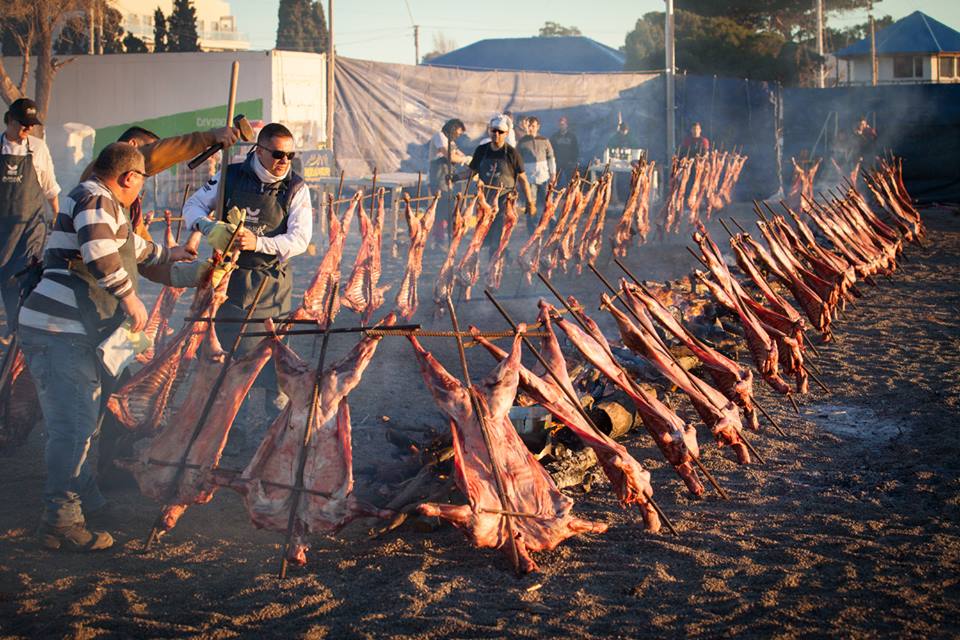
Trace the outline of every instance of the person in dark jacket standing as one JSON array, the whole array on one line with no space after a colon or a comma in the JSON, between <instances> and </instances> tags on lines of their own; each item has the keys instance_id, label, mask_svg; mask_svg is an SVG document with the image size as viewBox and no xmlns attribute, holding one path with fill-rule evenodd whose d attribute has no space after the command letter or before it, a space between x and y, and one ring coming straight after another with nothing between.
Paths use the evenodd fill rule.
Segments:
<instances>
[{"instance_id":1,"label":"person in dark jacket standing","mask_svg":"<svg viewBox=\"0 0 960 640\"><path fill-rule=\"evenodd\" d=\"M485 186L500 187L498 204L499 211L484 241L484 245L491 248L496 247L499 242L503 224L503 212L506 206L506 196L517 188L518 184L522 186L526 202L526 213L532 217L536 212L536 201L525 172L523 160L517 150L505 141L510 128L509 119L504 115L498 115L490 120L488 132L491 140L477 147L469 166L480 184L479 189Z\"/></svg>"},{"instance_id":2,"label":"person in dark jacket standing","mask_svg":"<svg viewBox=\"0 0 960 640\"><path fill-rule=\"evenodd\" d=\"M54 168L49 150L43 140L30 134L35 126L42 126L35 102L22 98L13 102L4 116L5 129L1 135L0 152L3 162L0 180L0 287L8 332L15 330L20 298L20 287L16 276L32 262L39 262L47 235L43 212L46 201L55 217L59 209L58 196L60 189L54 174Z\"/></svg>"},{"instance_id":3,"label":"person in dark jacket standing","mask_svg":"<svg viewBox=\"0 0 960 640\"><path fill-rule=\"evenodd\" d=\"M558 131L549 138L555 155L557 170L563 179L567 180L571 177L579 162L579 145L577 137L569 128L569 124L567 116L561 116L558 123Z\"/></svg>"}]
</instances>

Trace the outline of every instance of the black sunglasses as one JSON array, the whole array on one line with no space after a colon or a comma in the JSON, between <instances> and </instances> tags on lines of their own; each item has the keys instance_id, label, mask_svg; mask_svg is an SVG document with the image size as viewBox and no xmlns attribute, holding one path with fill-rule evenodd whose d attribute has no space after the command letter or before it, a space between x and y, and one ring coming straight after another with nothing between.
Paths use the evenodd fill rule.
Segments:
<instances>
[{"instance_id":1,"label":"black sunglasses","mask_svg":"<svg viewBox=\"0 0 960 640\"><path fill-rule=\"evenodd\" d=\"M288 160L293 160L296 154L296 151L286 152L279 150L270 149L266 147L261 145L256 145L266 151L270 153L271 157L276 160L280 160L284 158Z\"/></svg>"},{"instance_id":2,"label":"black sunglasses","mask_svg":"<svg viewBox=\"0 0 960 640\"><path fill-rule=\"evenodd\" d=\"M134 173L138 174L144 178L145 179L150 176L146 173L135 169L131 169L126 173Z\"/></svg>"}]
</instances>

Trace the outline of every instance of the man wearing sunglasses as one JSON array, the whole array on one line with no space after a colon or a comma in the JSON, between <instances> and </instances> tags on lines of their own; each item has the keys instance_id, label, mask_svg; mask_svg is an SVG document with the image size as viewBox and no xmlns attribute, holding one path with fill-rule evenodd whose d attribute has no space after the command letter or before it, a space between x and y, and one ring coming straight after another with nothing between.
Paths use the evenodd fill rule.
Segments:
<instances>
[{"instance_id":1,"label":"man wearing sunglasses","mask_svg":"<svg viewBox=\"0 0 960 640\"><path fill-rule=\"evenodd\" d=\"M5 128L1 136L0 163L0 291L6 314L7 331L15 330L20 293L17 277L33 259L40 260L46 236L43 211L46 201L49 205L53 216L57 213L60 188L55 178L53 162L45 142L33 134L36 126L42 126L36 104L26 97L13 101L4 116Z\"/></svg>"},{"instance_id":2,"label":"man wearing sunglasses","mask_svg":"<svg viewBox=\"0 0 960 640\"><path fill-rule=\"evenodd\" d=\"M499 211L484 241L484 245L492 250L499 244L507 195L516 189L518 182L522 187L526 198L528 215L534 215L536 210L536 201L525 173L523 160L516 148L507 143L507 137L511 127L508 116L500 114L490 120L488 131L491 140L477 147L469 166L475 177L483 185L502 188L499 198Z\"/></svg>"},{"instance_id":3,"label":"man wearing sunglasses","mask_svg":"<svg viewBox=\"0 0 960 640\"><path fill-rule=\"evenodd\" d=\"M126 211L141 192L146 174L143 155L129 144L113 143L105 147L93 164L93 174L70 192L73 208L58 214L44 252L44 274L37 285L25 300L19 314L19 341L36 388L47 431L45 501L39 537L45 548L92 552L110 547L114 542L109 533L88 531L86 518L106 505L87 458L98 420L105 376L98 361L97 346L128 320L131 332L139 332L146 326L148 314L138 294L138 265L171 266L174 261L193 259L194 253L182 247L165 248L162 244L147 241L133 232Z\"/></svg>"},{"instance_id":4,"label":"man wearing sunglasses","mask_svg":"<svg viewBox=\"0 0 960 640\"><path fill-rule=\"evenodd\" d=\"M243 318L251 305L262 282L266 282L256 308L256 317L274 317L287 313L291 308L293 275L289 260L306 251L312 236L312 208L307 184L291 168L295 156L293 135L285 125L270 122L259 132L256 145L243 162L231 164L227 170L224 213L234 207L246 210L246 218L233 246L241 250L237 269L230 277L226 301L217 313L220 318ZM234 227L224 216L221 220L211 220L208 216L216 205L217 179L213 179L190 197L184 208L185 222L190 229L200 229L214 248L223 250ZM220 324L216 329L222 344L230 345L242 325ZM257 384L273 392L276 387L273 367L266 367ZM258 342L253 339L242 341L238 355L245 353ZM268 393L266 410L273 411Z\"/></svg>"}]
</instances>

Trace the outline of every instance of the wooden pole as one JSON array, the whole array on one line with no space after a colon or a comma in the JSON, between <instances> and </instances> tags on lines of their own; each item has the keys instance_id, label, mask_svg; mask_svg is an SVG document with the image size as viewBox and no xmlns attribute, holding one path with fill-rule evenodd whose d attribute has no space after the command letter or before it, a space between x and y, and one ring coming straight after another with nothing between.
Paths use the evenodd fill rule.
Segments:
<instances>
[{"instance_id":1,"label":"wooden pole","mask_svg":"<svg viewBox=\"0 0 960 640\"><path fill-rule=\"evenodd\" d=\"M335 98L335 61L336 55L334 41L334 0L328 0L327 12L328 30L328 45L326 55L326 105L325 109L326 123L326 147L333 152L334 148L334 137L335 123L334 116L336 103Z\"/></svg>"},{"instance_id":2,"label":"wooden pole","mask_svg":"<svg viewBox=\"0 0 960 640\"><path fill-rule=\"evenodd\" d=\"M590 330L576 312L541 272L537 271L538 277L569 312L574 319L587 334L592 336ZM703 464L700 460L699 457L688 451L691 458L699 469L703 472L711 485L724 500L728 500L729 496ZM640 396L645 397L644 393L636 384L626 371L617 362L613 363L618 367L635 392Z\"/></svg>"},{"instance_id":3,"label":"wooden pole","mask_svg":"<svg viewBox=\"0 0 960 640\"><path fill-rule=\"evenodd\" d=\"M216 220L222 220L224 213L225 187L226 180L229 162L228 148L224 147L222 151L221 166L221 174L218 183L218 188L215 213ZM231 66L231 74L226 117L226 122L229 126L233 121L235 109L238 77L239 69L239 61L234 60Z\"/></svg>"},{"instance_id":4,"label":"wooden pole","mask_svg":"<svg viewBox=\"0 0 960 640\"><path fill-rule=\"evenodd\" d=\"M315 376L311 402L298 456L298 465L295 480L293 497L289 515L278 578L285 579L288 566L288 555L295 524L303 487L303 476L307 459L307 449L312 433L312 425L316 415L317 406L320 400L320 395L323 378L323 370L329 341L331 320L324 329L320 354ZM329 296L325 317L330 318L333 311L335 296ZM339 286L339 278L333 282L335 288Z\"/></svg>"},{"instance_id":5,"label":"wooden pole","mask_svg":"<svg viewBox=\"0 0 960 640\"><path fill-rule=\"evenodd\" d=\"M529 338L523 335L522 340L527 348L535 357L554 382L563 392L567 399L577 410L580 415L592 430L598 434L603 435L601 431L584 408L577 397L568 389L551 368L543 356L533 345ZM508 323L515 333L519 328L505 309L496 299L490 289L485 289L484 292L486 296ZM673 535L679 535L673 524L651 496L646 498Z\"/></svg>"},{"instance_id":6,"label":"wooden pole","mask_svg":"<svg viewBox=\"0 0 960 640\"><path fill-rule=\"evenodd\" d=\"M490 435L487 430L487 416L477 396L478 393L472 384L469 372L462 339L458 335L456 339L458 348L459 356L468 394L471 400L472 407L477 419L489 458L501 507L504 512L514 511L507 498L501 470L492 450ZM510 555L516 572L520 574L520 564L518 551L516 547L516 537L513 530L513 523L509 516L504 516L508 536L510 540ZM452 299L448 295L446 301L454 331L459 335L460 331L459 324Z\"/></svg>"}]
</instances>

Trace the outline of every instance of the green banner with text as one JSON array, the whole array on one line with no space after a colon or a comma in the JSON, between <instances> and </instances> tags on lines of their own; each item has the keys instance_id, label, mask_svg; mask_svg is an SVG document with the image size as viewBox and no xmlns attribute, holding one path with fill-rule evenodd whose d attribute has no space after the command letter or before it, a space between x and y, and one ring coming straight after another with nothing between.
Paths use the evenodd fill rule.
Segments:
<instances>
[{"instance_id":1,"label":"green banner with text","mask_svg":"<svg viewBox=\"0 0 960 640\"><path fill-rule=\"evenodd\" d=\"M160 138L164 138L202 130L225 126L226 104L199 110L179 113L155 118L104 127L96 130L94 157L108 144L115 141L130 126L140 126L157 134ZM261 98L235 104L235 113L245 115L249 121L263 120L263 102Z\"/></svg>"}]
</instances>

